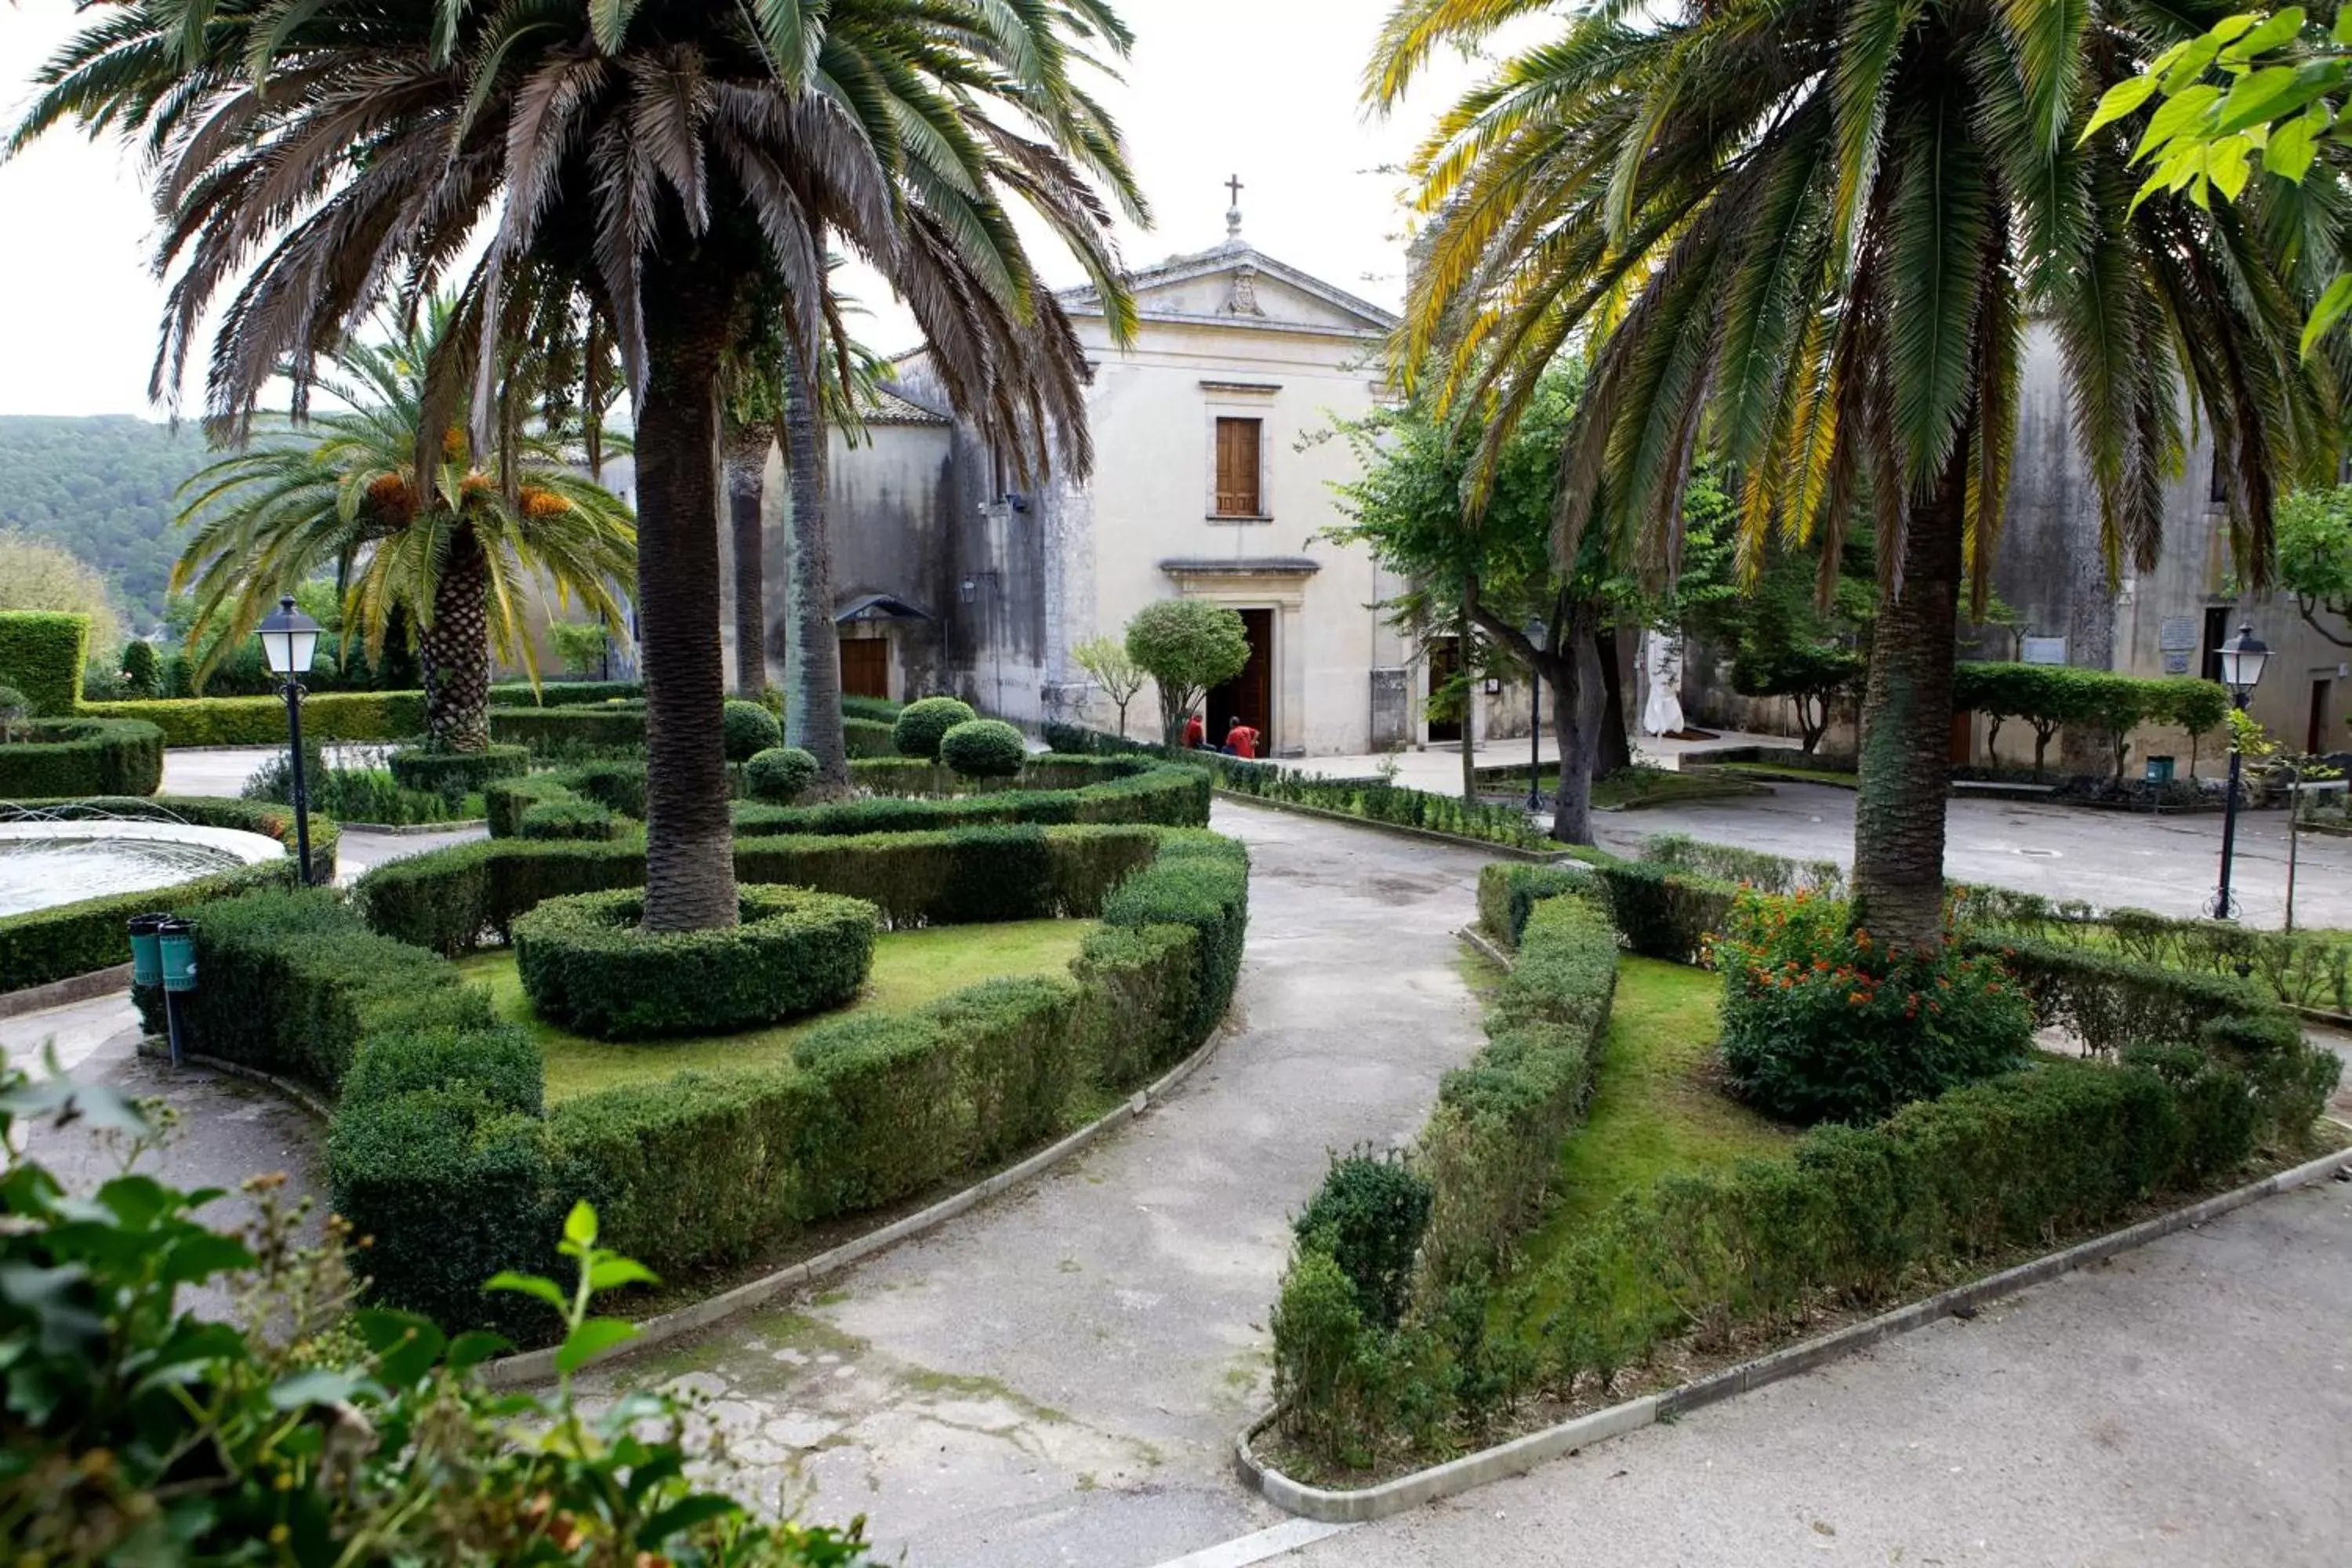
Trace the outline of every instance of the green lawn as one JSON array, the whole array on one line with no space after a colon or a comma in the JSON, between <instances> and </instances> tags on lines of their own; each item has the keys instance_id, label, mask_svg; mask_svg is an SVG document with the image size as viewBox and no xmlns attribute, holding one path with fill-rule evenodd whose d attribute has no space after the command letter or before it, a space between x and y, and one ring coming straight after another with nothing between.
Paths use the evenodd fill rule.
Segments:
<instances>
[{"instance_id":1,"label":"green lawn","mask_svg":"<svg viewBox=\"0 0 2352 1568\"><path fill-rule=\"evenodd\" d=\"M546 1064L546 1098L551 1102L626 1082L664 1078L683 1069L722 1069L787 1063L795 1041L814 1026L857 1012L901 1012L991 978L1063 973L1094 924L1085 921L1034 921L996 924L940 927L884 934L877 939L872 973L859 1000L851 1006L772 1028L716 1037L675 1039L640 1045L606 1042L576 1036L537 1017L520 985L511 951L499 949L458 961L469 979L488 985L498 1016L527 1026L541 1043Z\"/></svg>"},{"instance_id":2,"label":"green lawn","mask_svg":"<svg viewBox=\"0 0 2352 1568\"><path fill-rule=\"evenodd\" d=\"M1782 782L1810 783L1850 789L1858 789L1858 775L1853 773L1756 763L1707 763L1692 764L1707 773L1737 774L1748 778Z\"/></svg>"},{"instance_id":3,"label":"green lawn","mask_svg":"<svg viewBox=\"0 0 2352 1568\"><path fill-rule=\"evenodd\" d=\"M1711 973L1654 960L1622 956L1612 1016L1585 1123L1568 1139L1561 1153L1556 1205L1526 1247L1530 1265L1547 1257L1578 1228L1627 1191L1645 1188L1664 1174L1725 1167L1743 1158L1781 1156L1793 1147L1799 1133L1732 1100L1714 1083L1711 1073L1722 980Z\"/></svg>"}]
</instances>

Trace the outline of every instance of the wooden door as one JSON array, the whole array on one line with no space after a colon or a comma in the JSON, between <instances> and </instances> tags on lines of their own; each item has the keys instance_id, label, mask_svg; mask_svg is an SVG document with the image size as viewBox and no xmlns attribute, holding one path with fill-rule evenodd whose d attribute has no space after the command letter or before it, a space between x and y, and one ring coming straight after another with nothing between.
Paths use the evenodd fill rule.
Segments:
<instances>
[{"instance_id":1,"label":"wooden door","mask_svg":"<svg viewBox=\"0 0 2352 1568\"><path fill-rule=\"evenodd\" d=\"M840 642L841 689L844 695L889 700L889 639L886 637L844 638Z\"/></svg>"},{"instance_id":2,"label":"wooden door","mask_svg":"<svg viewBox=\"0 0 2352 1568\"><path fill-rule=\"evenodd\" d=\"M1459 639L1448 637L1432 641L1428 647L1429 692L1433 699L1454 679L1460 668ZM1451 716L1444 718L1431 717L1428 721L1428 739L1430 742L1458 742L1464 737L1458 702Z\"/></svg>"},{"instance_id":3,"label":"wooden door","mask_svg":"<svg viewBox=\"0 0 2352 1568\"><path fill-rule=\"evenodd\" d=\"M1271 691L1275 655L1273 632L1274 612L1270 609L1239 610L1250 645L1250 657L1241 671L1231 680L1211 690L1204 703L1205 737L1213 747L1222 746L1225 734L1235 721L1258 731L1260 756L1270 754L1273 743Z\"/></svg>"}]
</instances>

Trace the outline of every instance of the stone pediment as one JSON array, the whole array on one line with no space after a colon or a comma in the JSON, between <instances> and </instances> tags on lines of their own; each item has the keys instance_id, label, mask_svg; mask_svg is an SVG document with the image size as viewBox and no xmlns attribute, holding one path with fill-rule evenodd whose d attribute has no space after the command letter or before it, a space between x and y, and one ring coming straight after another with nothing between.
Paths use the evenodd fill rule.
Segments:
<instances>
[{"instance_id":1,"label":"stone pediment","mask_svg":"<svg viewBox=\"0 0 2352 1568\"><path fill-rule=\"evenodd\" d=\"M1209 251L1177 258L1129 276L1129 285L1143 320L1188 324L1213 323L1265 330L1304 331L1368 336L1385 335L1397 322L1391 313L1236 241ZM1073 315L1100 315L1099 296L1091 287L1067 290L1059 298Z\"/></svg>"}]
</instances>

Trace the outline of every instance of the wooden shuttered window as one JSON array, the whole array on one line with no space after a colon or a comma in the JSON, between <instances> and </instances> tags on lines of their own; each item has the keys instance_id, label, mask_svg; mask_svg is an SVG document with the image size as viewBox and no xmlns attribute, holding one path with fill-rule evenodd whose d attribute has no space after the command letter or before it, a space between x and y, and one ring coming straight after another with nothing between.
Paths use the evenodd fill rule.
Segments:
<instances>
[{"instance_id":1,"label":"wooden shuttered window","mask_svg":"<svg viewBox=\"0 0 2352 1568\"><path fill-rule=\"evenodd\" d=\"M1263 515L1260 492L1261 421L1254 418L1219 417L1215 425L1216 452L1216 510L1219 515L1251 517Z\"/></svg>"}]
</instances>

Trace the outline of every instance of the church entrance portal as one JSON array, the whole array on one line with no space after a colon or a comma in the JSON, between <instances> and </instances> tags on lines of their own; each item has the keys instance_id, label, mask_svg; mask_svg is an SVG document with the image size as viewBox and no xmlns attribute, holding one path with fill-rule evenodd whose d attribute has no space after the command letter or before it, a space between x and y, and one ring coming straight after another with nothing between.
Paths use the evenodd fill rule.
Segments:
<instances>
[{"instance_id":1,"label":"church entrance portal","mask_svg":"<svg viewBox=\"0 0 2352 1568\"><path fill-rule=\"evenodd\" d=\"M888 664L889 640L886 637L843 637L840 641L840 672L842 695L887 700L889 696Z\"/></svg>"},{"instance_id":2,"label":"church entrance portal","mask_svg":"<svg viewBox=\"0 0 2352 1568\"><path fill-rule=\"evenodd\" d=\"M1240 673L1233 679L1210 690L1204 702L1206 736L1212 745L1221 745L1231 726L1237 721L1259 731L1259 755L1270 754L1273 742L1271 690L1274 667L1274 611L1270 609L1239 609L1250 644L1250 658Z\"/></svg>"}]
</instances>

